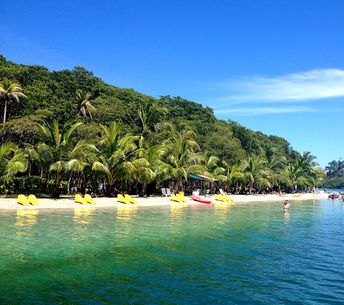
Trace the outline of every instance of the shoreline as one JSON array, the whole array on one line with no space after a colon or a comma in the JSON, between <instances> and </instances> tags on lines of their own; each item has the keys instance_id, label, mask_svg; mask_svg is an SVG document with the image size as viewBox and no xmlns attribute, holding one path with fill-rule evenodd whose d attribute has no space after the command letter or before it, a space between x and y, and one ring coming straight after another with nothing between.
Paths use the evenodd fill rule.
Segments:
<instances>
[{"instance_id":1,"label":"shoreline","mask_svg":"<svg viewBox=\"0 0 344 305\"><path fill-rule=\"evenodd\" d=\"M115 197L103 197L95 198L96 204L90 204L84 205L74 202L74 198L61 198L57 199L43 198L38 198L39 205L35 206L22 206L17 203L17 198L0 198L0 210L38 209L56 210L57 209L92 208L98 209L116 207L136 207L140 206L145 207L155 207L181 205L199 205L204 206L204 204L192 200L190 196L185 196L189 202L183 203L179 203L172 201L169 197L153 196L148 198L143 198L135 197L139 203L137 204L125 204L119 203ZM247 195L228 195L233 200L235 204L241 204L257 202L282 202L286 200L293 201L315 200L328 199L328 193L322 192L317 194L307 193L303 193L298 197L292 194L281 195L269 194ZM215 200L213 194L212 196L206 197L214 203L223 204L220 202Z\"/></svg>"}]
</instances>

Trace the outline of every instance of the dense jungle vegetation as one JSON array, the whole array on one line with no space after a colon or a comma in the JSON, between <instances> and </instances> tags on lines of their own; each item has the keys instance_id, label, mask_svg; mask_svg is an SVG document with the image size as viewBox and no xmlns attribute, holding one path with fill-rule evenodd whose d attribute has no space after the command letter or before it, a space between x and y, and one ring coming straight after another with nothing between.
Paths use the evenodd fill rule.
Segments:
<instances>
[{"instance_id":1,"label":"dense jungle vegetation","mask_svg":"<svg viewBox=\"0 0 344 305\"><path fill-rule=\"evenodd\" d=\"M286 140L277 136L271 136L248 129L231 120L226 121L217 119L212 109L180 97L163 96L156 98L142 94L132 89L124 89L107 84L82 67L76 67L72 70L50 71L46 67L17 64L0 55L0 111L1 121L0 136L2 140L0 151L0 194L26 193L47 194L57 197L62 193L69 193L72 188L76 188L81 192L91 190L99 195L111 196L119 192L127 191L144 195L158 192L160 186L169 186L176 190L184 189L191 190L189 174L206 176L212 186L221 187L231 192L246 193L280 190L293 191L316 186L323 177L323 172L318 169L315 159L309 152L300 153L294 150Z\"/></svg>"},{"instance_id":2,"label":"dense jungle vegetation","mask_svg":"<svg viewBox=\"0 0 344 305\"><path fill-rule=\"evenodd\" d=\"M326 179L321 183L321 187L326 188L330 188L339 189L344 188L344 161L342 160L333 160L325 167L326 175Z\"/></svg>"}]
</instances>

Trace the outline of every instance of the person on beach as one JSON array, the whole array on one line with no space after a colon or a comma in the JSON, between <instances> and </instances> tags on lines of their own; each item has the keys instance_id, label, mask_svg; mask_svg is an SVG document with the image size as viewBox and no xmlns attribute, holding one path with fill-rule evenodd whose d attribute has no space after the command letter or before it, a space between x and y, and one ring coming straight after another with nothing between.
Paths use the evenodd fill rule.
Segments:
<instances>
[{"instance_id":1,"label":"person on beach","mask_svg":"<svg viewBox=\"0 0 344 305\"><path fill-rule=\"evenodd\" d=\"M284 203L284 212L288 212L290 208L290 204L288 200L285 200Z\"/></svg>"}]
</instances>

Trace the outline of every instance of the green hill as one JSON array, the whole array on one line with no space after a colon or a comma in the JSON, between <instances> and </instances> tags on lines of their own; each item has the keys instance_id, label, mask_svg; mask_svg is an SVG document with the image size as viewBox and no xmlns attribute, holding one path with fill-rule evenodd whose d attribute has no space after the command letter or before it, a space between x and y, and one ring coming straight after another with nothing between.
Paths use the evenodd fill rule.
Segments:
<instances>
[{"instance_id":1,"label":"green hill","mask_svg":"<svg viewBox=\"0 0 344 305\"><path fill-rule=\"evenodd\" d=\"M221 164L226 164L227 175L229 169L250 157L262 156L266 162L270 162L274 156L279 159L281 164L290 164L302 156L295 151L285 139L277 136L271 136L248 129L231 120L227 121L220 120L215 117L212 109L180 97L164 96L157 98L140 93L132 89L121 88L107 84L91 72L82 67L76 67L72 70L50 71L46 67L17 64L10 61L0 55L0 81L6 78L20 84L26 97L21 99L19 103L13 102L9 105L7 120L0 129L0 136L4 142L13 142L23 148L29 144L34 146L41 142L42 138L37 127L37 123L43 120L50 122L57 119L61 126L67 122L85 122L78 129L75 141L83 139L89 142L98 141L102 135L102 130L99 124L107 125L111 122L117 122L124 134L141 135L146 134L146 141L153 145L163 142L169 136L163 127L170 123L180 132L184 130L192 130L194 134L193 138L199 145L201 152L208 157L216 156ZM80 110L81 105L76 96L77 89L89 93L89 99L95 110L89 115L83 114ZM144 111L146 116L145 123L140 116L140 112ZM264 185L274 186L271 182ZM257 188L260 183L254 182ZM249 185L248 179L245 184Z\"/></svg>"}]
</instances>

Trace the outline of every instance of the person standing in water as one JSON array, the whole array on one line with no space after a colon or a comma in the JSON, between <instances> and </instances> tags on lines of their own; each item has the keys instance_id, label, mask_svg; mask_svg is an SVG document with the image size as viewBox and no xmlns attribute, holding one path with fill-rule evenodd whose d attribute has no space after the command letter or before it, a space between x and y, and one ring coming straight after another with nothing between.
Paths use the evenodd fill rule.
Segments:
<instances>
[{"instance_id":1,"label":"person standing in water","mask_svg":"<svg viewBox=\"0 0 344 305\"><path fill-rule=\"evenodd\" d=\"M288 200L285 200L284 203L284 212L288 212L290 208L290 204Z\"/></svg>"}]
</instances>

